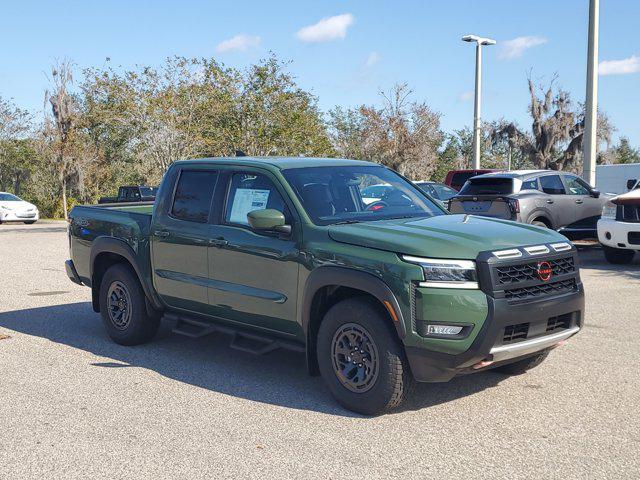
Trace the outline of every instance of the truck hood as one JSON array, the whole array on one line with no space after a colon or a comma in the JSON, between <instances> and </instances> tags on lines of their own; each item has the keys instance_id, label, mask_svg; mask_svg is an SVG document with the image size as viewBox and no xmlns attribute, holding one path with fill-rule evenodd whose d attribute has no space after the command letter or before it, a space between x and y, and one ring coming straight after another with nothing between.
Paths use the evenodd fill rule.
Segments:
<instances>
[{"instance_id":1,"label":"truck hood","mask_svg":"<svg viewBox=\"0 0 640 480\"><path fill-rule=\"evenodd\" d=\"M611 200L613 204L620 205L640 205L640 189L636 189L621 195L615 197Z\"/></svg>"},{"instance_id":2,"label":"truck hood","mask_svg":"<svg viewBox=\"0 0 640 480\"><path fill-rule=\"evenodd\" d=\"M399 219L329 226L329 235L333 240L344 243L417 256L426 256L440 258L465 259L475 259L480 251L506 249L521 246L567 241L565 237L552 230L504 220L470 215L442 215L429 218L413 219Z\"/></svg>"}]
</instances>

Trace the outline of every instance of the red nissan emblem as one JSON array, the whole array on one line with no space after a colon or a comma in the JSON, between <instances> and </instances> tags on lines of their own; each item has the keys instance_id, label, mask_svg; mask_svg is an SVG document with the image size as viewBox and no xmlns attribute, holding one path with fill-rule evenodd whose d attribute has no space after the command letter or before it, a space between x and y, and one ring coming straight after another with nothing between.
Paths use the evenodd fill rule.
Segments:
<instances>
[{"instance_id":1,"label":"red nissan emblem","mask_svg":"<svg viewBox=\"0 0 640 480\"><path fill-rule=\"evenodd\" d=\"M536 273L539 279L546 282L551 278L553 271L551 266L549 262L545 261L538 263Z\"/></svg>"}]
</instances>

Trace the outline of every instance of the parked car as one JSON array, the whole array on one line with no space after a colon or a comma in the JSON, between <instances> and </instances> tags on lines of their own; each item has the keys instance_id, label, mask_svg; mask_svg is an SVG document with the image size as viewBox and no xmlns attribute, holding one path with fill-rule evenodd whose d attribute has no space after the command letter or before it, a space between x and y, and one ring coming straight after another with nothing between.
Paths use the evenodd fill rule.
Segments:
<instances>
[{"instance_id":1,"label":"parked car","mask_svg":"<svg viewBox=\"0 0 640 480\"><path fill-rule=\"evenodd\" d=\"M597 225L598 238L608 262L616 264L627 264L633 260L635 252L640 250L640 189L635 189L627 193L616 197L606 204L603 209L602 216Z\"/></svg>"},{"instance_id":2,"label":"parked car","mask_svg":"<svg viewBox=\"0 0 640 480\"><path fill-rule=\"evenodd\" d=\"M309 372L321 375L332 394L344 407L363 414L380 414L401 404L414 381L445 382L458 375L496 368L507 374L521 374L543 362L550 350L579 331L583 324L584 296L575 248L556 232L488 218L450 214L394 171L370 162L334 159L237 157L174 162L164 176L155 205L76 206L70 214L70 258L65 265L70 280L91 287L93 311L100 312L106 331L117 344L136 345L153 339L162 317L175 323L174 332L197 337L215 332L232 334L231 348L262 355L280 347L304 353ZM382 200L368 204L363 201L361 186L390 185Z\"/></svg>"},{"instance_id":3,"label":"parked car","mask_svg":"<svg viewBox=\"0 0 640 480\"><path fill-rule=\"evenodd\" d=\"M448 200L457 194L458 192L452 188L444 184L436 182L430 181L416 181L415 184L433 198L437 200L444 205L448 205Z\"/></svg>"},{"instance_id":4,"label":"parked car","mask_svg":"<svg viewBox=\"0 0 640 480\"><path fill-rule=\"evenodd\" d=\"M114 197L101 197L98 202L99 204L110 203L144 202L154 202L157 191L157 187L141 186L121 186L118 191L118 195Z\"/></svg>"},{"instance_id":5,"label":"parked car","mask_svg":"<svg viewBox=\"0 0 640 480\"><path fill-rule=\"evenodd\" d=\"M36 206L19 198L13 194L5 192L0 192L0 224L8 222L21 222L27 224L33 224L39 220L39 212Z\"/></svg>"},{"instance_id":6,"label":"parked car","mask_svg":"<svg viewBox=\"0 0 640 480\"><path fill-rule=\"evenodd\" d=\"M366 187L361 190L361 194L362 200L365 205L380 201L385 195L385 194L393 189L391 185L385 184L378 184L376 185L371 185Z\"/></svg>"},{"instance_id":7,"label":"parked car","mask_svg":"<svg viewBox=\"0 0 640 480\"><path fill-rule=\"evenodd\" d=\"M596 188L604 193L622 194L634 188L640 178L640 162L633 164L596 165Z\"/></svg>"},{"instance_id":8,"label":"parked car","mask_svg":"<svg viewBox=\"0 0 640 480\"><path fill-rule=\"evenodd\" d=\"M444 183L455 190L459 191L468 179L478 175L501 171L494 169L465 169L461 170L452 170L447 173Z\"/></svg>"},{"instance_id":9,"label":"parked car","mask_svg":"<svg viewBox=\"0 0 640 480\"><path fill-rule=\"evenodd\" d=\"M548 170L523 170L481 175L470 179L460 191L458 195L450 200L449 210L453 213L465 213L506 219L545 227L556 230L572 239L597 238L597 221L600 217L603 205L613 196L602 194L574 174Z\"/></svg>"}]
</instances>

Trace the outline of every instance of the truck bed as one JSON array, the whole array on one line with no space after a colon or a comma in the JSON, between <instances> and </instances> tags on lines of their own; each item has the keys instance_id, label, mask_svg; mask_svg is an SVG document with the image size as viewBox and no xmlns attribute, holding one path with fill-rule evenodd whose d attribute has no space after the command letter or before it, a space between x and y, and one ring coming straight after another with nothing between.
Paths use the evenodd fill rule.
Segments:
<instances>
[{"instance_id":1,"label":"truck bed","mask_svg":"<svg viewBox=\"0 0 640 480\"><path fill-rule=\"evenodd\" d=\"M91 248L94 240L98 237L109 237L120 240L128 245L135 253L142 265L149 265L149 240L153 206L153 202L141 202L134 204L129 203L119 204L87 205L74 207L70 215L69 237L71 254L79 277L85 283L90 282Z\"/></svg>"}]
</instances>

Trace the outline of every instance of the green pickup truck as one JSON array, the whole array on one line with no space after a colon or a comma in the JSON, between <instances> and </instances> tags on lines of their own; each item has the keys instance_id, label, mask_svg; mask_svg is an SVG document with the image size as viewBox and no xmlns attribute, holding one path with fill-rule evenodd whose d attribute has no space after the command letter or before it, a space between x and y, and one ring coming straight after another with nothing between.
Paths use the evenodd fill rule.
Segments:
<instances>
[{"instance_id":1,"label":"green pickup truck","mask_svg":"<svg viewBox=\"0 0 640 480\"><path fill-rule=\"evenodd\" d=\"M100 313L109 336L120 345L136 345L153 339L162 318L172 322L175 332L196 337L216 332L230 335L232 348L261 355L280 347L304 353L310 374L321 374L333 396L346 408L364 414L380 414L399 406L415 382L443 382L459 375L493 368L507 374L520 374L542 362L551 349L579 331L583 323L584 296L575 247L553 230L497 219L448 214L440 204L394 171L370 162L336 159L239 157L177 161L168 169L153 205L109 206L77 206L71 212L69 234L71 259L65 263L70 280L91 287L93 309ZM379 201L364 203L361 193L367 186L389 184Z\"/></svg>"}]
</instances>

